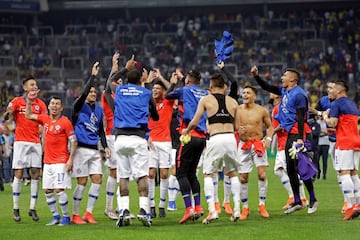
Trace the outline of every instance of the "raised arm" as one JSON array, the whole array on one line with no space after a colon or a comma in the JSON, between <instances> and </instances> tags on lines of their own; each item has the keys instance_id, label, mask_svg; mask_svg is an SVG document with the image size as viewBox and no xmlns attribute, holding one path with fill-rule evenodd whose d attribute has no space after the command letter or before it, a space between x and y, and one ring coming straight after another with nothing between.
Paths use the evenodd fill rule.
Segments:
<instances>
[{"instance_id":1,"label":"raised arm","mask_svg":"<svg viewBox=\"0 0 360 240\"><path fill-rule=\"evenodd\" d=\"M251 72L256 81L261 87L263 89L270 92L275 94L277 95L281 95L281 93L280 89L276 86L271 85L266 82L262 79L260 77L258 74L258 68L255 66L254 65L251 69Z\"/></svg>"}]
</instances>

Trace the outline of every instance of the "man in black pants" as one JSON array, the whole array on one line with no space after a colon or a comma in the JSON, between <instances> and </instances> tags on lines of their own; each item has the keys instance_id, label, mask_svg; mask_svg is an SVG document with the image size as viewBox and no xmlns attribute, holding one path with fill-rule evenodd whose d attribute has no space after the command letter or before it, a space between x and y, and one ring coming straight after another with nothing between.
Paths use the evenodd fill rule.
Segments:
<instances>
[{"instance_id":1,"label":"man in black pants","mask_svg":"<svg viewBox=\"0 0 360 240\"><path fill-rule=\"evenodd\" d=\"M300 75L297 70L289 68L284 72L281 78L282 82L282 86L280 87L271 85L267 83L259 77L257 67L255 66L251 68L251 72L258 84L265 90L281 96L281 98L278 121L280 122L280 127L286 130L288 133L285 150L286 155L287 169L294 196L294 201L288 209L283 212L287 214L290 214L303 208L300 197L299 190L299 181L298 174L297 159L290 158L289 151L292 147L293 143L299 144L303 144L305 140L311 140L311 129L307 123L308 105L308 100L307 95L303 89L298 86L298 82ZM310 203L308 209L308 213L311 214L316 212L318 205L314 190L313 184L311 179L303 181L309 193L310 199Z\"/></svg>"}]
</instances>

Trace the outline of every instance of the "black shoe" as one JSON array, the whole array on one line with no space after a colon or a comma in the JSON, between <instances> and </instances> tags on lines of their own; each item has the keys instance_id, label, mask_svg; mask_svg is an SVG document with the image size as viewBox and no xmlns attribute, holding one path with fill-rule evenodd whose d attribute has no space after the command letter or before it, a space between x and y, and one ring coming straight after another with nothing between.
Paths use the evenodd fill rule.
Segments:
<instances>
[{"instance_id":1,"label":"black shoe","mask_svg":"<svg viewBox=\"0 0 360 240\"><path fill-rule=\"evenodd\" d=\"M152 218L156 218L156 211L155 207L151 207L150 210L150 211Z\"/></svg>"},{"instance_id":2,"label":"black shoe","mask_svg":"<svg viewBox=\"0 0 360 240\"><path fill-rule=\"evenodd\" d=\"M165 218L166 216L165 208L159 208L159 217L161 218Z\"/></svg>"},{"instance_id":3,"label":"black shoe","mask_svg":"<svg viewBox=\"0 0 360 240\"><path fill-rule=\"evenodd\" d=\"M326 176L324 174L323 179L324 180L326 180Z\"/></svg>"},{"instance_id":4,"label":"black shoe","mask_svg":"<svg viewBox=\"0 0 360 240\"><path fill-rule=\"evenodd\" d=\"M4 190L4 184L2 182L0 185L0 191L3 192Z\"/></svg>"},{"instance_id":5,"label":"black shoe","mask_svg":"<svg viewBox=\"0 0 360 240\"><path fill-rule=\"evenodd\" d=\"M19 209L13 209L13 218L16 222L20 222L21 220L20 212Z\"/></svg>"},{"instance_id":6,"label":"black shoe","mask_svg":"<svg viewBox=\"0 0 360 240\"><path fill-rule=\"evenodd\" d=\"M33 221L39 221L39 218L37 214L36 210L30 209L28 214L29 214L30 217L32 217Z\"/></svg>"}]
</instances>

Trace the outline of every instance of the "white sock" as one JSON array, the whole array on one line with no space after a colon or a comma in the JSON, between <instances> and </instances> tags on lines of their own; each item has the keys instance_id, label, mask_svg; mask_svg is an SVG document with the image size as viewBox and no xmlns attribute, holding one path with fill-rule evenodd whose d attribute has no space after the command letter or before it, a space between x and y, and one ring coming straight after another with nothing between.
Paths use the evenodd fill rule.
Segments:
<instances>
[{"instance_id":1,"label":"white sock","mask_svg":"<svg viewBox=\"0 0 360 240\"><path fill-rule=\"evenodd\" d=\"M30 194L31 194L30 207L29 209L31 209L35 210L38 197L39 184L39 180L37 180L31 179L31 183Z\"/></svg>"},{"instance_id":2,"label":"white sock","mask_svg":"<svg viewBox=\"0 0 360 240\"><path fill-rule=\"evenodd\" d=\"M149 185L148 189L148 193L150 204L151 207L155 207L155 179L152 179L148 178L148 185Z\"/></svg>"},{"instance_id":3,"label":"white sock","mask_svg":"<svg viewBox=\"0 0 360 240\"><path fill-rule=\"evenodd\" d=\"M360 203L360 180L358 175L357 174L352 176L351 177L354 184L354 191L355 199L355 203L358 204Z\"/></svg>"},{"instance_id":4,"label":"white sock","mask_svg":"<svg viewBox=\"0 0 360 240\"><path fill-rule=\"evenodd\" d=\"M214 186L212 177L207 177L209 176L205 177L204 178L204 190L205 196L208 206L208 208L209 212L213 212L215 211L214 196Z\"/></svg>"},{"instance_id":5,"label":"white sock","mask_svg":"<svg viewBox=\"0 0 360 240\"><path fill-rule=\"evenodd\" d=\"M52 192L52 193L45 194L46 200L46 202L49 208L51 213L54 215L52 216L58 215L59 215L59 214L56 204L56 200L55 193Z\"/></svg>"},{"instance_id":6,"label":"white sock","mask_svg":"<svg viewBox=\"0 0 360 240\"><path fill-rule=\"evenodd\" d=\"M306 199L305 191L304 188L304 184L302 180L300 180L299 183L299 192L301 200Z\"/></svg>"},{"instance_id":7,"label":"white sock","mask_svg":"<svg viewBox=\"0 0 360 240\"><path fill-rule=\"evenodd\" d=\"M77 186L75 188L73 195L73 214L79 215L80 204L85 190L85 186L84 186L77 184Z\"/></svg>"},{"instance_id":8,"label":"white sock","mask_svg":"<svg viewBox=\"0 0 360 240\"><path fill-rule=\"evenodd\" d=\"M351 178L350 174L348 174L340 176L342 185L342 190L347 203L348 203L348 208L352 207L355 203L354 186L354 184Z\"/></svg>"},{"instance_id":9,"label":"white sock","mask_svg":"<svg viewBox=\"0 0 360 240\"><path fill-rule=\"evenodd\" d=\"M287 191L289 198L292 197L293 197L293 193L290 182L289 178L284 169L278 169L275 171L275 175L279 177L282 184L286 191Z\"/></svg>"},{"instance_id":10,"label":"white sock","mask_svg":"<svg viewBox=\"0 0 360 240\"><path fill-rule=\"evenodd\" d=\"M59 200L59 204L63 214L63 216L69 216L68 203L68 196L66 192L64 191L57 193Z\"/></svg>"},{"instance_id":11,"label":"white sock","mask_svg":"<svg viewBox=\"0 0 360 240\"><path fill-rule=\"evenodd\" d=\"M337 178L338 184L342 192L342 186L341 177L337 172ZM344 198L344 202L346 202L346 199L344 195L343 194Z\"/></svg>"},{"instance_id":12,"label":"white sock","mask_svg":"<svg viewBox=\"0 0 360 240\"><path fill-rule=\"evenodd\" d=\"M170 175L169 179L168 188L168 193L169 201L175 201L178 193L180 189L178 181L175 175Z\"/></svg>"},{"instance_id":13,"label":"white sock","mask_svg":"<svg viewBox=\"0 0 360 240\"><path fill-rule=\"evenodd\" d=\"M229 176L225 175L224 175L224 198L223 202L230 202L230 195L232 190L231 189L231 182ZM239 186L239 190L240 192L240 188Z\"/></svg>"},{"instance_id":14,"label":"white sock","mask_svg":"<svg viewBox=\"0 0 360 240\"><path fill-rule=\"evenodd\" d=\"M20 196L21 190L21 179L19 179L14 176L12 187L13 191L13 209L19 209Z\"/></svg>"},{"instance_id":15,"label":"white sock","mask_svg":"<svg viewBox=\"0 0 360 240\"><path fill-rule=\"evenodd\" d=\"M219 176L217 172L212 175L212 179L214 187L214 202L219 202L218 193L218 186Z\"/></svg>"},{"instance_id":16,"label":"white sock","mask_svg":"<svg viewBox=\"0 0 360 240\"><path fill-rule=\"evenodd\" d=\"M259 205L265 205L267 190L267 178L265 181L259 180L258 181L259 200Z\"/></svg>"},{"instance_id":17,"label":"white sock","mask_svg":"<svg viewBox=\"0 0 360 240\"><path fill-rule=\"evenodd\" d=\"M110 176L109 175L107 179L106 190L106 209L111 210L113 210L113 202L114 192L116 184L116 179Z\"/></svg>"},{"instance_id":18,"label":"white sock","mask_svg":"<svg viewBox=\"0 0 360 240\"><path fill-rule=\"evenodd\" d=\"M231 184L231 190L233 198L234 205L234 209L236 210L240 210L240 182L238 176L233 176L235 177L230 178Z\"/></svg>"},{"instance_id":19,"label":"white sock","mask_svg":"<svg viewBox=\"0 0 360 240\"><path fill-rule=\"evenodd\" d=\"M92 213L92 211L95 205L95 203L98 198L100 192L101 184L98 184L92 183L89 190L88 195L88 200L87 207L86 211Z\"/></svg>"},{"instance_id":20,"label":"white sock","mask_svg":"<svg viewBox=\"0 0 360 240\"><path fill-rule=\"evenodd\" d=\"M147 213L151 212L150 211L149 202L149 198L147 197L141 197L140 195L139 200L139 205L140 209L143 208L146 212Z\"/></svg>"},{"instance_id":21,"label":"white sock","mask_svg":"<svg viewBox=\"0 0 360 240\"><path fill-rule=\"evenodd\" d=\"M167 195L167 191L169 183L168 178L164 179L160 179L160 197L159 208L165 208L165 204Z\"/></svg>"},{"instance_id":22,"label":"white sock","mask_svg":"<svg viewBox=\"0 0 360 240\"><path fill-rule=\"evenodd\" d=\"M126 210L124 209L130 210L129 203L129 196L120 196L120 206L121 206L120 210Z\"/></svg>"},{"instance_id":23,"label":"white sock","mask_svg":"<svg viewBox=\"0 0 360 240\"><path fill-rule=\"evenodd\" d=\"M119 184L117 184L116 191L117 208L118 210L123 209L121 205L120 196L120 188Z\"/></svg>"},{"instance_id":24,"label":"white sock","mask_svg":"<svg viewBox=\"0 0 360 240\"><path fill-rule=\"evenodd\" d=\"M241 201L243 208L248 208L248 183L241 183L240 186L240 195Z\"/></svg>"}]
</instances>

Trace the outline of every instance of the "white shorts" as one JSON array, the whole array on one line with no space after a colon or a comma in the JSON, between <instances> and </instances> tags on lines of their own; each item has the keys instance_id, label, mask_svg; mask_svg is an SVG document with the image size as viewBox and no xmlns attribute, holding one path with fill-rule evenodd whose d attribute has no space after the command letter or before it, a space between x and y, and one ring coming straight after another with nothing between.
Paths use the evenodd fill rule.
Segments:
<instances>
[{"instance_id":1,"label":"white shorts","mask_svg":"<svg viewBox=\"0 0 360 240\"><path fill-rule=\"evenodd\" d=\"M335 164L334 166L336 171L345 170L358 170L359 161L360 155L360 151L348 150L344 150L336 149L335 152Z\"/></svg>"},{"instance_id":2,"label":"white shorts","mask_svg":"<svg viewBox=\"0 0 360 240\"><path fill-rule=\"evenodd\" d=\"M98 174L102 175L102 160L101 160L99 151L95 149L91 149L82 147L78 147L75 152L74 159L73 172L73 176L76 177L84 177L96 174Z\"/></svg>"},{"instance_id":3,"label":"white shorts","mask_svg":"<svg viewBox=\"0 0 360 240\"><path fill-rule=\"evenodd\" d=\"M42 166L42 147L40 143L27 142L23 141L16 141L14 142L13 151L13 159L12 168L15 169L21 169L33 167L34 168L41 168Z\"/></svg>"},{"instance_id":4,"label":"white shorts","mask_svg":"<svg viewBox=\"0 0 360 240\"><path fill-rule=\"evenodd\" d=\"M203 174L209 174L214 173L218 171L221 171L224 165L227 169L227 171L231 171L235 170L239 167L239 163L237 161L237 150L236 141L235 137L233 133L225 133L223 134L218 134L211 136L207 143L204 156L203 165Z\"/></svg>"},{"instance_id":5,"label":"white shorts","mask_svg":"<svg viewBox=\"0 0 360 240\"><path fill-rule=\"evenodd\" d=\"M42 184L42 188L45 189L71 189L71 176L66 170L66 164L44 164L43 173Z\"/></svg>"},{"instance_id":6,"label":"white shorts","mask_svg":"<svg viewBox=\"0 0 360 240\"><path fill-rule=\"evenodd\" d=\"M279 150L281 151L277 151L275 159L274 171L276 171L281 168L283 168L286 172L287 168L285 152L285 150Z\"/></svg>"},{"instance_id":7,"label":"white shorts","mask_svg":"<svg viewBox=\"0 0 360 240\"><path fill-rule=\"evenodd\" d=\"M175 166L176 162L176 158L177 150L175 149L171 149L171 166Z\"/></svg>"},{"instance_id":8,"label":"white shorts","mask_svg":"<svg viewBox=\"0 0 360 240\"><path fill-rule=\"evenodd\" d=\"M149 170L149 152L147 146L147 142L145 139L138 136L133 136L120 135L116 137L114 147L115 145L115 149L117 164L117 179L119 182L120 178L126 178L130 179L133 178L137 181L140 177L148 176Z\"/></svg>"},{"instance_id":9,"label":"white shorts","mask_svg":"<svg viewBox=\"0 0 360 240\"><path fill-rule=\"evenodd\" d=\"M241 141L240 140L238 147L238 156L240 167L239 165L238 172L241 173L250 173L252 170L254 164L256 167L263 166L268 166L267 154L265 150L264 156L260 157L256 154L254 150L254 146L250 147L252 148L248 150L242 150L241 148L245 142Z\"/></svg>"},{"instance_id":10,"label":"white shorts","mask_svg":"<svg viewBox=\"0 0 360 240\"><path fill-rule=\"evenodd\" d=\"M108 146L110 150L111 154L110 158L107 158L104 164L105 164L105 166L111 169L115 169L117 168L117 164L115 156L115 151L114 147L115 137L114 135L106 135L106 138Z\"/></svg>"},{"instance_id":11,"label":"white shorts","mask_svg":"<svg viewBox=\"0 0 360 240\"><path fill-rule=\"evenodd\" d=\"M170 168L171 166L171 151L172 147L171 142L152 142L152 148L154 148L150 150L149 168Z\"/></svg>"},{"instance_id":12,"label":"white shorts","mask_svg":"<svg viewBox=\"0 0 360 240\"><path fill-rule=\"evenodd\" d=\"M329 153L331 157L333 166L335 170L335 150L336 142L331 142L330 140L329 149Z\"/></svg>"}]
</instances>

